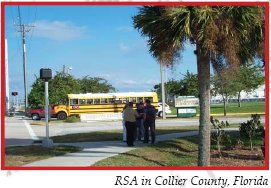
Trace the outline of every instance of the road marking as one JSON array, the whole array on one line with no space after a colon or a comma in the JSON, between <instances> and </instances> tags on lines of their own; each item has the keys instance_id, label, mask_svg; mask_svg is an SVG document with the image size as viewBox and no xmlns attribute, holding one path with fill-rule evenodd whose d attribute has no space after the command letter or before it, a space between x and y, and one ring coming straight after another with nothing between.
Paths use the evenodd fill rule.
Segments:
<instances>
[{"instance_id":1,"label":"road marking","mask_svg":"<svg viewBox=\"0 0 271 188\"><path fill-rule=\"evenodd\" d=\"M39 140L39 139L34 132L29 123L25 120L23 120L24 124L28 130L29 133L33 141L34 140Z\"/></svg>"}]
</instances>

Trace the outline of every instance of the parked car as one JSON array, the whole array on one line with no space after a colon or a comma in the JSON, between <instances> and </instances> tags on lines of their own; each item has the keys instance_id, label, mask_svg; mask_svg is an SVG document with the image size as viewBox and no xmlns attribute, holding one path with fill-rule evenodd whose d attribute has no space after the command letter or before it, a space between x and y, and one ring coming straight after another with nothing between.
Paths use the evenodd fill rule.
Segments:
<instances>
[{"instance_id":1,"label":"parked car","mask_svg":"<svg viewBox=\"0 0 271 188\"><path fill-rule=\"evenodd\" d=\"M160 102L158 102L158 110L157 114L160 118L161 117L163 112L162 107L162 103ZM165 105L165 113L167 114L171 113L170 107L166 104Z\"/></svg>"},{"instance_id":2,"label":"parked car","mask_svg":"<svg viewBox=\"0 0 271 188\"><path fill-rule=\"evenodd\" d=\"M27 117L31 118L33 120L40 120L41 118L45 118L45 112L44 107L36 107L38 108L30 109L29 109L27 113ZM52 105L50 109L49 109L51 113L51 117L53 118L57 116L56 115L54 112L54 108Z\"/></svg>"}]
</instances>

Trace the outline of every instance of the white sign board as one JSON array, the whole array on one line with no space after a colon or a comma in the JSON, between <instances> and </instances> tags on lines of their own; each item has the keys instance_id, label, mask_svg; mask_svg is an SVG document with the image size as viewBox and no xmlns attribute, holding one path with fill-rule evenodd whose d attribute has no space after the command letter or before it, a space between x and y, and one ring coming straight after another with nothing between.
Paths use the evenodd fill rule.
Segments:
<instances>
[{"instance_id":1,"label":"white sign board","mask_svg":"<svg viewBox=\"0 0 271 188\"><path fill-rule=\"evenodd\" d=\"M191 97L177 97L179 98L175 98L175 107L194 107L199 106L199 99L194 97L193 98Z\"/></svg>"},{"instance_id":2,"label":"white sign board","mask_svg":"<svg viewBox=\"0 0 271 188\"><path fill-rule=\"evenodd\" d=\"M183 114L192 113L196 113L196 109L194 108L185 108L181 109L178 109L178 114Z\"/></svg>"}]
</instances>

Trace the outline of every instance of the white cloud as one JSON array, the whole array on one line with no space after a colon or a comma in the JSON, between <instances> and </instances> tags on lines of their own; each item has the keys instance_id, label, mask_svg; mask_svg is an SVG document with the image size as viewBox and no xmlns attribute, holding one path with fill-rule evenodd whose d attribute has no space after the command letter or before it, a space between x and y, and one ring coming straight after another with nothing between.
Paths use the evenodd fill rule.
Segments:
<instances>
[{"instance_id":1,"label":"white cloud","mask_svg":"<svg viewBox=\"0 0 271 188\"><path fill-rule=\"evenodd\" d=\"M159 81L154 79L150 80L140 80L140 81L129 79L127 80L116 80L117 84L133 85L140 85L140 86L144 85L148 85L152 86L158 83L159 83Z\"/></svg>"},{"instance_id":2,"label":"white cloud","mask_svg":"<svg viewBox=\"0 0 271 188\"><path fill-rule=\"evenodd\" d=\"M134 80L123 80L119 82L120 84L131 85L139 85L140 83Z\"/></svg>"},{"instance_id":3,"label":"white cloud","mask_svg":"<svg viewBox=\"0 0 271 188\"><path fill-rule=\"evenodd\" d=\"M132 27L128 26L124 26L116 28L116 31L123 32L130 32L134 29Z\"/></svg>"},{"instance_id":4,"label":"white cloud","mask_svg":"<svg viewBox=\"0 0 271 188\"><path fill-rule=\"evenodd\" d=\"M123 43L121 43L119 44L119 48L122 52L126 52L130 50L130 47L127 45Z\"/></svg>"},{"instance_id":5,"label":"white cloud","mask_svg":"<svg viewBox=\"0 0 271 188\"><path fill-rule=\"evenodd\" d=\"M43 20L33 23L34 27L35 25L33 35L35 36L47 38L54 40L61 41L65 41L75 39L81 37L86 31L86 27L84 26L77 26L72 23L73 22L65 21L53 21L51 22L46 20Z\"/></svg>"},{"instance_id":6,"label":"white cloud","mask_svg":"<svg viewBox=\"0 0 271 188\"><path fill-rule=\"evenodd\" d=\"M151 79L152 80L147 80L146 79L145 84L150 85L155 85L159 83L160 81L159 80Z\"/></svg>"}]
</instances>

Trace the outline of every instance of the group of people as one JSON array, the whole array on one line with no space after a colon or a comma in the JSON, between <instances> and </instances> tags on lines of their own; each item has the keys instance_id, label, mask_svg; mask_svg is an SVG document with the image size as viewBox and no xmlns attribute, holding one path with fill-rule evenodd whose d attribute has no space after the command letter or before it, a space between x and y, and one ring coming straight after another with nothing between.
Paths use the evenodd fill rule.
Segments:
<instances>
[{"instance_id":1,"label":"group of people","mask_svg":"<svg viewBox=\"0 0 271 188\"><path fill-rule=\"evenodd\" d=\"M151 143L155 143L155 124L156 112L155 108L151 105L151 100L147 99L146 98L145 105L141 102L137 104L136 103L137 110L133 109L134 103L130 102L124 107L123 112L123 141L126 141L128 146L132 147L133 145L134 147L134 142L136 139L145 143L149 143L149 130L151 134Z\"/></svg>"}]
</instances>

